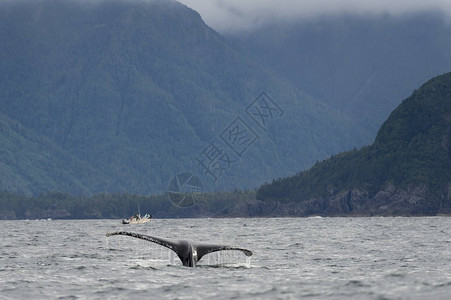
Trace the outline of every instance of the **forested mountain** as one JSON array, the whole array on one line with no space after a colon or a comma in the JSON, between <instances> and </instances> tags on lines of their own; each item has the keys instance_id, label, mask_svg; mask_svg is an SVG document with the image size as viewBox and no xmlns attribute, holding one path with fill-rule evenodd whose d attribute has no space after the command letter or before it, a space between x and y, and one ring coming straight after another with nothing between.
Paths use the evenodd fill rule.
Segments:
<instances>
[{"instance_id":1,"label":"forested mountain","mask_svg":"<svg viewBox=\"0 0 451 300\"><path fill-rule=\"evenodd\" d=\"M334 215L347 214L386 214L390 215L451 213L451 72L430 80L399 105L381 127L373 144L360 150L356 150L336 155L293 177L277 180L260 188L256 197L267 202L278 201L282 203L297 203L297 215L320 214Z\"/></svg>"},{"instance_id":2,"label":"forested mountain","mask_svg":"<svg viewBox=\"0 0 451 300\"><path fill-rule=\"evenodd\" d=\"M393 112L380 129L374 143L359 150L354 150L336 155L293 177L275 180L270 184L265 184L255 192L234 191L219 193L203 193L196 196L198 205L180 209L169 202L166 195L107 194L103 193L89 197L70 195L66 193L51 192L30 197L0 190L0 219L49 218L119 218L131 215L140 206L143 211L152 212L155 217L213 217L298 216L320 215L329 216L363 216L382 215L395 216L451 214L451 72L430 80L408 98ZM39 142L15 121L1 122L2 130L11 141L23 135L32 142L30 150L53 147L51 143ZM17 143L28 147L27 142L20 139ZM48 157L43 157L40 162L47 163Z\"/></svg>"},{"instance_id":3,"label":"forested mountain","mask_svg":"<svg viewBox=\"0 0 451 300\"><path fill-rule=\"evenodd\" d=\"M96 178L95 184L99 187L105 185L108 181L102 174L94 169L89 165L63 149L48 138L24 127L19 123L0 113L0 181L2 189L28 194L32 194L33 191L40 191L45 187L49 190L77 190L83 194L91 192L87 187L91 185L90 180Z\"/></svg>"},{"instance_id":4,"label":"forested mountain","mask_svg":"<svg viewBox=\"0 0 451 300\"><path fill-rule=\"evenodd\" d=\"M420 85L428 79L451 70L451 25L447 16L439 12L429 11L399 15L345 14L329 15L308 18L284 20L277 19L264 21L264 25L254 30L229 33L228 38L234 41L257 57L261 63L267 65L292 82L300 89L336 108L355 120L367 131L368 144L372 143L379 127L392 111Z\"/></svg>"},{"instance_id":5,"label":"forested mountain","mask_svg":"<svg viewBox=\"0 0 451 300\"><path fill-rule=\"evenodd\" d=\"M80 194L104 192L156 193L165 191L172 177L179 172L192 172L201 176L204 185L216 189L250 188L272 178L293 174L332 154L365 144L364 134L348 117L309 96L258 63L204 24L198 13L175 1L135 1L20 0L0 2L0 168L0 189L31 194L52 190ZM226 129L236 125L235 119L253 128L252 145L236 155L223 142L221 155L228 151L230 156L227 167L216 183L195 159L206 154L211 142L220 143ZM272 117L263 129L245 111L264 90L271 97L274 110L266 110Z\"/></svg>"}]
</instances>

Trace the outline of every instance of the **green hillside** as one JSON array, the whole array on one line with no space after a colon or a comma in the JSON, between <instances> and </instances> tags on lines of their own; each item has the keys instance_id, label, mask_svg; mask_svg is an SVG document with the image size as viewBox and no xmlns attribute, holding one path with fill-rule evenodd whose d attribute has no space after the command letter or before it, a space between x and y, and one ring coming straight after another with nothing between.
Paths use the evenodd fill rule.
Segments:
<instances>
[{"instance_id":1,"label":"green hillside","mask_svg":"<svg viewBox=\"0 0 451 300\"><path fill-rule=\"evenodd\" d=\"M62 149L47 137L37 134L11 119L0 113L0 181L2 185L2 189L17 193L24 193L28 195L45 187L49 190L66 190L77 191L77 194L82 194L89 193L90 189L95 186L90 182L90 178L96 178L96 184L100 187L107 184L109 179L94 169L88 164L78 159L73 155Z\"/></svg>"},{"instance_id":2,"label":"green hillside","mask_svg":"<svg viewBox=\"0 0 451 300\"><path fill-rule=\"evenodd\" d=\"M258 190L257 198L267 201L274 200L284 202L307 202L313 199L322 199L323 207L317 209L317 213L329 210L330 199L342 193L348 193L348 201L353 190L358 189L360 193L366 193L364 199L368 203L359 203L364 208L372 205L371 201L379 192L384 191L393 195L398 191L406 191L406 198L417 196L409 193L417 188L422 189L421 194L425 194L425 200L432 203L422 203L432 212L443 206L451 207L449 191L451 180L451 72L430 80L408 98L397 108L393 112L380 129L374 143L370 146L333 156L329 159L318 163L309 170L300 173L292 177L277 180L272 183L263 186Z\"/></svg>"},{"instance_id":3,"label":"green hillside","mask_svg":"<svg viewBox=\"0 0 451 300\"><path fill-rule=\"evenodd\" d=\"M196 12L174 1L75 1L42 0L38 1L0 1L0 112L24 129L1 137L9 143L0 144L2 171L0 179L0 189L31 193L53 190L78 194L87 194L103 192L153 193L164 192L173 176L179 172L195 172L210 189L252 188L271 178L293 174L332 154L362 145L365 136L347 117L308 96L255 62L252 58L231 46L217 33L207 26ZM216 183L198 165L195 158L238 117L254 126L258 139L242 157L231 157L234 162ZM275 119L264 131L246 117L245 109L264 90L283 110L283 116Z\"/></svg>"}]
</instances>

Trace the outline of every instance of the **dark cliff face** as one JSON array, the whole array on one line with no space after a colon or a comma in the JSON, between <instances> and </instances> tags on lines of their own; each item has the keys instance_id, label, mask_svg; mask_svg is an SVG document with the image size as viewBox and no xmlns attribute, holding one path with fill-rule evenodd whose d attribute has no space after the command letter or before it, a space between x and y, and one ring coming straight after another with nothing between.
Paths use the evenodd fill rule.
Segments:
<instances>
[{"instance_id":1,"label":"dark cliff face","mask_svg":"<svg viewBox=\"0 0 451 300\"><path fill-rule=\"evenodd\" d=\"M451 161L449 141L451 140L451 72L431 79L398 106L382 126L373 145L338 155L316 165L310 170L289 178L279 180L263 186L258 190L257 198L266 202L276 201L282 203L282 208L274 214L315 215L422 215L446 214L450 213Z\"/></svg>"}]
</instances>

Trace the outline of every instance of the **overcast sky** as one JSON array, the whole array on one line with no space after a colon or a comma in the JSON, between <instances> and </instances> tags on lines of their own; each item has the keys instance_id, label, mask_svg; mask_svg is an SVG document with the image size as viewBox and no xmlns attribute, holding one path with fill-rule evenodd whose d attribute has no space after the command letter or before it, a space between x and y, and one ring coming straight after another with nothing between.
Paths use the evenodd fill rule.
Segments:
<instances>
[{"instance_id":1,"label":"overcast sky","mask_svg":"<svg viewBox=\"0 0 451 300\"><path fill-rule=\"evenodd\" d=\"M442 11L451 17L451 0L177 0L199 12L206 23L217 31L222 32L251 29L262 24L265 20L274 19L310 18L320 15L334 15L343 13L374 14L387 13L392 15L396 15L429 10Z\"/></svg>"}]
</instances>

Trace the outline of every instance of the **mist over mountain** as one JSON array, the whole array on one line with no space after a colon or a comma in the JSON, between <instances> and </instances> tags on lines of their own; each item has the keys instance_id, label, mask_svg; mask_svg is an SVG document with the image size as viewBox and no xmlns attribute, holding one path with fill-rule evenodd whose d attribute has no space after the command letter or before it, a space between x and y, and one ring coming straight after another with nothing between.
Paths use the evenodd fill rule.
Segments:
<instances>
[{"instance_id":1,"label":"mist over mountain","mask_svg":"<svg viewBox=\"0 0 451 300\"><path fill-rule=\"evenodd\" d=\"M379 127L401 100L409 96L417 86L431 77L451 70L451 25L447 14L443 11L420 11L416 13L394 14L369 14L349 13L284 20L271 18L259 27L249 31L235 31L226 35L258 58L260 62L268 66L303 90L354 119L367 131L368 143L372 142Z\"/></svg>"},{"instance_id":2,"label":"mist over mountain","mask_svg":"<svg viewBox=\"0 0 451 300\"><path fill-rule=\"evenodd\" d=\"M332 154L365 144L365 136L355 123L343 114L301 91L289 82L254 60L251 56L233 45L204 23L198 13L175 1L63 1L53 0L31 1L0 1L0 169L0 189L35 194L49 189L79 194L106 192L151 193L164 192L173 176L180 172L194 172L212 189L250 188L277 177L295 173ZM266 92L279 109L264 129L245 111L262 92ZM212 159L206 155L212 142L221 146L221 162L228 164L215 183L195 158ZM240 139L241 152L237 155L224 142L227 130L243 123L254 131L249 149L244 148L249 139ZM226 151L230 160L226 161Z\"/></svg>"},{"instance_id":3,"label":"mist over mountain","mask_svg":"<svg viewBox=\"0 0 451 300\"><path fill-rule=\"evenodd\" d=\"M177 0L199 12L207 24L217 31L223 34L235 34L246 31L251 32L254 30L271 23L314 20L320 17L327 18L348 15L365 17L371 17L383 15L389 15L395 17L402 17L411 14L419 14L424 13L439 12L443 14L447 17L451 17L451 3L447 0L431 0L427 1L419 0L398 0L384 1L362 0L281 0L277 1L269 0L259 0L257 4L254 0L214 0L210 1L198 0Z\"/></svg>"}]
</instances>

